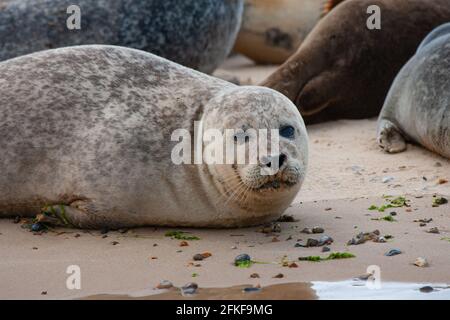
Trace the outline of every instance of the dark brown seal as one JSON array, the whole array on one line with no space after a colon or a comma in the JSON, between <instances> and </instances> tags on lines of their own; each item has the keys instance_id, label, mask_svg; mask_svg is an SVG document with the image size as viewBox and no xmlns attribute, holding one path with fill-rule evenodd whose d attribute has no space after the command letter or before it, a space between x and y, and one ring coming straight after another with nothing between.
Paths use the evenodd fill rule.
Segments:
<instances>
[{"instance_id":1,"label":"dark brown seal","mask_svg":"<svg viewBox=\"0 0 450 320\"><path fill-rule=\"evenodd\" d=\"M338 6L319 22L296 53L262 83L264 85L279 91L284 94L296 104L307 123L311 123L342 118L366 118L378 115L393 80L403 65L412 57L423 38L436 27L450 20L450 0L435 0L431 1L413 0L348 0ZM366 11L370 5L378 5L381 10L381 30L369 30L366 25L369 15Z\"/></svg>"}]
</instances>

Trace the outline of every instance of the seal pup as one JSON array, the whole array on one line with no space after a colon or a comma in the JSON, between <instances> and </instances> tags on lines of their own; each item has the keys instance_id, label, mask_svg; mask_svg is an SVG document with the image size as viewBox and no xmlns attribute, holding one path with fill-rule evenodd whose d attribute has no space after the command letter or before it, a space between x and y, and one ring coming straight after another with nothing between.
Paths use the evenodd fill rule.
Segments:
<instances>
[{"instance_id":1,"label":"seal pup","mask_svg":"<svg viewBox=\"0 0 450 320\"><path fill-rule=\"evenodd\" d=\"M210 73L224 61L233 47L240 25L243 9L243 0L200 0L190 1L168 0L55 0L0 0L0 61L34 52L54 48L87 44L104 44L124 46L147 51L203 72ZM77 5L80 10L80 29L69 30L66 22L73 23L71 17L74 13L67 13L69 6Z\"/></svg>"},{"instance_id":2,"label":"seal pup","mask_svg":"<svg viewBox=\"0 0 450 320\"><path fill-rule=\"evenodd\" d=\"M413 0L347 0L337 6L319 22L305 40L296 53L261 84L279 91L284 94L296 104L307 124L342 118L358 119L378 116L393 80L403 65L412 57L423 38L436 27L450 20L450 0L435 0L431 1ZM366 25L368 17L367 10L370 5L378 5L381 10L381 30L369 30Z\"/></svg>"},{"instance_id":3,"label":"seal pup","mask_svg":"<svg viewBox=\"0 0 450 320\"><path fill-rule=\"evenodd\" d=\"M378 120L378 141L381 147L388 153L394 153L406 150L406 141L417 143L432 151L450 159L450 22L436 29L423 41L416 54L404 67L397 76L389 93Z\"/></svg>"},{"instance_id":4,"label":"seal pup","mask_svg":"<svg viewBox=\"0 0 450 320\"><path fill-rule=\"evenodd\" d=\"M267 64L280 64L286 61L297 49L322 16L329 12L331 9L344 0L245 0L244 12L242 20L242 25L237 38L234 50L248 57L258 63Z\"/></svg>"},{"instance_id":5,"label":"seal pup","mask_svg":"<svg viewBox=\"0 0 450 320\"><path fill-rule=\"evenodd\" d=\"M289 205L299 190L306 172L308 152L306 128L298 111L291 101L276 91L262 87L241 87L184 67L146 52L123 47L92 45L48 50L0 62L0 150L0 216L38 216L39 221L58 223L83 228L114 228L151 225L205 227L237 227L263 223L278 217ZM176 165L172 154L181 141L172 141L172 133L182 129L195 138L195 121L201 121L201 133L213 129L222 132L226 129L273 129L279 131L279 152L269 151L265 160L254 164L197 163L191 160ZM237 144L247 147L256 137L237 135L225 138L233 146ZM205 140L199 143L205 147L223 147L219 140ZM259 170L278 164L279 170L272 175L265 175Z\"/></svg>"}]
</instances>

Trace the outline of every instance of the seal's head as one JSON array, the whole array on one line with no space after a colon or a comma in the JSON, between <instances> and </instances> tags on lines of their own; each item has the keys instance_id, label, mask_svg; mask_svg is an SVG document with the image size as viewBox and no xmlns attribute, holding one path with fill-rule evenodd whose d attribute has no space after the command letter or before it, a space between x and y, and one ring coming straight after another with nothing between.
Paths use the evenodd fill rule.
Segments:
<instances>
[{"instance_id":1,"label":"seal's head","mask_svg":"<svg viewBox=\"0 0 450 320\"><path fill-rule=\"evenodd\" d=\"M208 169L223 199L222 204L226 203L228 207L233 204L249 212L263 212L274 215L282 213L289 205L299 190L304 179L306 171L308 158L308 146L306 129L300 114L294 104L288 99L276 91L261 87L235 87L221 92L210 100L206 106L202 121L204 158L208 164ZM216 139L216 134L223 138Z\"/></svg>"}]
</instances>

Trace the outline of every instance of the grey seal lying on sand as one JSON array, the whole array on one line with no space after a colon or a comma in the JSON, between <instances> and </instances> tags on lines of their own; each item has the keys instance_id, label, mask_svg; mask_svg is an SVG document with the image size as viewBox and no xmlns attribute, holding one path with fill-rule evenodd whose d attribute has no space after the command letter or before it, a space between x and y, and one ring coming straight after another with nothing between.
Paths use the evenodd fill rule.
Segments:
<instances>
[{"instance_id":1,"label":"grey seal lying on sand","mask_svg":"<svg viewBox=\"0 0 450 320\"><path fill-rule=\"evenodd\" d=\"M406 141L414 142L422 145L426 148L450 159L450 22L436 29L423 41L416 54L404 67L398 75L395 80L379 117L378 124L378 141L380 145L386 152L393 153L404 151L406 147Z\"/></svg>"},{"instance_id":2,"label":"grey seal lying on sand","mask_svg":"<svg viewBox=\"0 0 450 320\"><path fill-rule=\"evenodd\" d=\"M259 224L278 217L290 204L299 190L306 173L308 150L306 129L297 108L287 98L275 91L262 87L240 87L179 65L143 51L120 47L91 45L50 50L23 56L0 63L0 184L0 216L33 216L40 213L39 221L61 222L67 225L83 228L111 228L149 225L211 227L229 227ZM183 129L194 136L195 120L201 120L203 130L216 129L222 132L226 129L276 129L280 134L278 155L270 153L271 161L254 164L173 164L172 153L177 143L170 138L176 130ZM261 175L261 167L270 167L276 160L280 170L275 175ZM204 147L223 147L219 141L202 142ZM239 143L246 147L255 137L249 137ZM236 136L229 139L234 147Z\"/></svg>"},{"instance_id":3,"label":"grey seal lying on sand","mask_svg":"<svg viewBox=\"0 0 450 320\"><path fill-rule=\"evenodd\" d=\"M104 44L124 46L144 50L209 74L222 63L233 47L240 25L243 9L243 0L198 0L192 1L174 0L16 0L0 0L0 61L37 51L68 46L90 44ZM66 24L70 15L66 12L70 5L76 5L80 8L81 30L69 30Z\"/></svg>"}]
</instances>

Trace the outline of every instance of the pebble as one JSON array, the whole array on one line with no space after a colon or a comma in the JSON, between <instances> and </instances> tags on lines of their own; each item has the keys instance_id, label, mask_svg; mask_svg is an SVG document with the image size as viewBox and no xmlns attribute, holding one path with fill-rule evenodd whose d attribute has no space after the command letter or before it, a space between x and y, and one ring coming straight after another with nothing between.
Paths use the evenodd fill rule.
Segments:
<instances>
[{"instance_id":1,"label":"pebble","mask_svg":"<svg viewBox=\"0 0 450 320\"><path fill-rule=\"evenodd\" d=\"M116 245L120 243L117 241L112 241L111 243L112 245Z\"/></svg>"},{"instance_id":2,"label":"pebble","mask_svg":"<svg viewBox=\"0 0 450 320\"><path fill-rule=\"evenodd\" d=\"M232 246L231 248L232 250L236 250L237 248L237 246Z\"/></svg>"},{"instance_id":3,"label":"pebble","mask_svg":"<svg viewBox=\"0 0 450 320\"><path fill-rule=\"evenodd\" d=\"M193 260L198 261L200 261L204 259L204 256L201 254L196 254L193 256Z\"/></svg>"},{"instance_id":4,"label":"pebble","mask_svg":"<svg viewBox=\"0 0 450 320\"><path fill-rule=\"evenodd\" d=\"M420 292L425 293L429 293L434 291L436 290L432 287L430 286L423 286L425 287L421 287L420 290L419 288Z\"/></svg>"},{"instance_id":5,"label":"pebble","mask_svg":"<svg viewBox=\"0 0 450 320\"><path fill-rule=\"evenodd\" d=\"M434 167L442 167L442 164L440 162L436 162L434 165Z\"/></svg>"},{"instance_id":6,"label":"pebble","mask_svg":"<svg viewBox=\"0 0 450 320\"><path fill-rule=\"evenodd\" d=\"M189 245L187 241L181 241L179 245L180 247L189 246Z\"/></svg>"},{"instance_id":7,"label":"pebble","mask_svg":"<svg viewBox=\"0 0 450 320\"><path fill-rule=\"evenodd\" d=\"M31 231L36 232L37 232L41 231L45 229L44 225L38 222L33 224L32 223L31 230Z\"/></svg>"},{"instance_id":8,"label":"pebble","mask_svg":"<svg viewBox=\"0 0 450 320\"><path fill-rule=\"evenodd\" d=\"M437 227L433 227L426 231L427 233L438 234L440 233L439 229Z\"/></svg>"},{"instance_id":9,"label":"pebble","mask_svg":"<svg viewBox=\"0 0 450 320\"><path fill-rule=\"evenodd\" d=\"M374 240L375 242L380 243L386 243L386 238L382 236L379 236L378 238Z\"/></svg>"},{"instance_id":10,"label":"pebble","mask_svg":"<svg viewBox=\"0 0 450 320\"><path fill-rule=\"evenodd\" d=\"M255 287L247 287L243 289L243 292L248 293L254 292L258 292L261 291L261 288Z\"/></svg>"},{"instance_id":11,"label":"pebble","mask_svg":"<svg viewBox=\"0 0 450 320\"><path fill-rule=\"evenodd\" d=\"M14 219L14 223L17 224L21 221L21 217L20 216L16 216Z\"/></svg>"},{"instance_id":12,"label":"pebble","mask_svg":"<svg viewBox=\"0 0 450 320\"><path fill-rule=\"evenodd\" d=\"M166 280L162 280L156 287L158 289L168 289L173 287L173 285L170 281Z\"/></svg>"},{"instance_id":13,"label":"pebble","mask_svg":"<svg viewBox=\"0 0 450 320\"><path fill-rule=\"evenodd\" d=\"M325 246L322 248L322 252L328 252L332 250L328 247L326 246Z\"/></svg>"},{"instance_id":14,"label":"pebble","mask_svg":"<svg viewBox=\"0 0 450 320\"><path fill-rule=\"evenodd\" d=\"M78 233L73 236L76 238L78 238L82 236Z\"/></svg>"},{"instance_id":15,"label":"pebble","mask_svg":"<svg viewBox=\"0 0 450 320\"><path fill-rule=\"evenodd\" d=\"M103 237L101 238L107 238L109 236L105 234L101 236Z\"/></svg>"},{"instance_id":16,"label":"pebble","mask_svg":"<svg viewBox=\"0 0 450 320\"><path fill-rule=\"evenodd\" d=\"M418 258L414 261L414 265L418 267L427 267L428 265L428 261L424 258L420 257Z\"/></svg>"},{"instance_id":17,"label":"pebble","mask_svg":"<svg viewBox=\"0 0 450 320\"><path fill-rule=\"evenodd\" d=\"M303 233L308 234L312 234L312 230L309 228L305 228L300 232Z\"/></svg>"},{"instance_id":18,"label":"pebble","mask_svg":"<svg viewBox=\"0 0 450 320\"><path fill-rule=\"evenodd\" d=\"M43 291L42 290L41 295L47 295L47 291Z\"/></svg>"},{"instance_id":19,"label":"pebble","mask_svg":"<svg viewBox=\"0 0 450 320\"><path fill-rule=\"evenodd\" d=\"M398 249L393 249L389 251L384 255L387 256L393 256L398 255L402 253L402 251Z\"/></svg>"},{"instance_id":20,"label":"pebble","mask_svg":"<svg viewBox=\"0 0 450 320\"><path fill-rule=\"evenodd\" d=\"M272 242L279 242L280 241L277 237L273 237L271 241Z\"/></svg>"},{"instance_id":21,"label":"pebble","mask_svg":"<svg viewBox=\"0 0 450 320\"><path fill-rule=\"evenodd\" d=\"M324 229L320 227L316 227L318 226L314 227L312 230L312 233L317 234L319 234L324 233Z\"/></svg>"},{"instance_id":22,"label":"pebble","mask_svg":"<svg viewBox=\"0 0 450 320\"><path fill-rule=\"evenodd\" d=\"M295 222L295 220L293 216L289 215L283 215L276 221L281 222Z\"/></svg>"},{"instance_id":23,"label":"pebble","mask_svg":"<svg viewBox=\"0 0 450 320\"><path fill-rule=\"evenodd\" d=\"M257 273L252 273L250 276L250 278L260 278L259 274Z\"/></svg>"},{"instance_id":24,"label":"pebble","mask_svg":"<svg viewBox=\"0 0 450 320\"><path fill-rule=\"evenodd\" d=\"M181 291L182 295L192 295L196 293L198 288L198 285L195 283L189 283L187 284L181 288Z\"/></svg>"},{"instance_id":25,"label":"pebble","mask_svg":"<svg viewBox=\"0 0 450 320\"><path fill-rule=\"evenodd\" d=\"M329 245L333 243L334 241L330 236L324 235L320 237L318 241L318 246Z\"/></svg>"},{"instance_id":26,"label":"pebble","mask_svg":"<svg viewBox=\"0 0 450 320\"><path fill-rule=\"evenodd\" d=\"M386 183L390 182L394 180L394 177L390 176L387 176L382 178L382 183Z\"/></svg>"},{"instance_id":27,"label":"pebble","mask_svg":"<svg viewBox=\"0 0 450 320\"><path fill-rule=\"evenodd\" d=\"M357 245L362 244L369 240L375 241L380 235L380 231L379 230L375 230L371 232L362 233L364 232L362 232L360 233L353 238L347 242L347 245Z\"/></svg>"},{"instance_id":28,"label":"pebble","mask_svg":"<svg viewBox=\"0 0 450 320\"><path fill-rule=\"evenodd\" d=\"M294 262L290 264L287 266L290 268L298 268L298 265Z\"/></svg>"},{"instance_id":29,"label":"pebble","mask_svg":"<svg viewBox=\"0 0 450 320\"><path fill-rule=\"evenodd\" d=\"M319 245L319 241L318 240L309 238L306 243L306 247L315 247Z\"/></svg>"},{"instance_id":30,"label":"pebble","mask_svg":"<svg viewBox=\"0 0 450 320\"><path fill-rule=\"evenodd\" d=\"M284 278L284 275L281 273L278 274L273 277L274 278Z\"/></svg>"},{"instance_id":31,"label":"pebble","mask_svg":"<svg viewBox=\"0 0 450 320\"><path fill-rule=\"evenodd\" d=\"M236 256L234 261L235 265L238 265L240 262L251 261L251 257L247 254L241 254L237 256Z\"/></svg>"}]
</instances>

